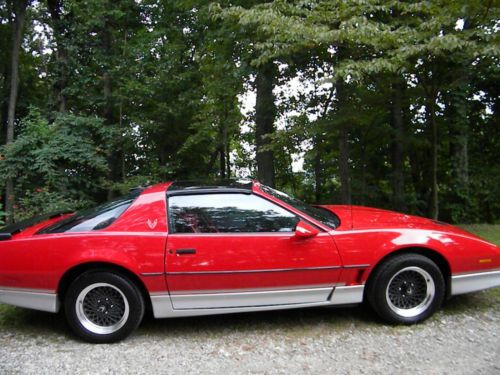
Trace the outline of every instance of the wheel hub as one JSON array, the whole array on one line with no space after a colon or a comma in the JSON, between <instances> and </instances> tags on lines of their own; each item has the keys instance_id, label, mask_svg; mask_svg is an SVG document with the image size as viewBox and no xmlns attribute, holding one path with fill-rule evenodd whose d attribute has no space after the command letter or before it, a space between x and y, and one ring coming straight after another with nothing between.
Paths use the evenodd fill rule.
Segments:
<instances>
[{"instance_id":1,"label":"wheel hub","mask_svg":"<svg viewBox=\"0 0 500 375\"><path fill-rule=\"evenodd\" d=\"M80 322L83 326L94 333L103 334L113 333L122 327L127 321L129 314L129 307L128 302L124 294L117 288L110 284L98 283L89 286L82 291L77 299L77 315Z\"/></svg>"},{"instance_id":2,"label":"wheel hub","mask_svg":"<svg viewBox=\"0 0 500 375\"><path fill-rule=\"evenodd\" d=\"M406 267L395 274L389 282L386 291L386 297L389 307L396 313L404 317L412 317L418 315L427 309L432 302L435 292L435 287L433 279L428 272L421 268L417 267Z\"/></svg>"}]
</instances>

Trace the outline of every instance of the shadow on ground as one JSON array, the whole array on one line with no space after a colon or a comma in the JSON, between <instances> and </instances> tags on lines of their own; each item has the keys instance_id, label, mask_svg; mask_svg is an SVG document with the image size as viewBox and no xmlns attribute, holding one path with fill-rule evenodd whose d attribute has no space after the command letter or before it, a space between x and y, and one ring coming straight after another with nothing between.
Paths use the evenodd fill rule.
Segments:
<instances>
[{"instance_id":1,"label":"shadow on ground","mask_svg":"<svg viewBox=\"0 0 500 375\"><path fill-rule=\"evenodd\" d=\"M364 306L359 306L348 308L317 308L223 315L155 320L148 312L135 337L148 336L203 336L213 337L222 336L232 331L253 333L288 334L295 335L320 333L326 329L340 332L354 328L358 329L382 327L380 321L370 309ZM0 305L0 336L21 334L25 335L62 336L69 338L73 337L62 313L56 314L47 313ZM499 311L500 307L500 289L498 289L468 295L458 296L447 301L438 316L469 314L477 314L478 312Z\"/></svg>"}]
</instances>

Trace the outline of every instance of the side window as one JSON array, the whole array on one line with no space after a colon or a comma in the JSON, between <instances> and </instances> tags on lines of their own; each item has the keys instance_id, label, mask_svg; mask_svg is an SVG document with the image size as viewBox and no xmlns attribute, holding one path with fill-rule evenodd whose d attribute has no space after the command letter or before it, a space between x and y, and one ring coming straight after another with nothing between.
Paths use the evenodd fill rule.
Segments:
<instances>
[{"instance_id":1,"label":"side window","mask_svg":"<svg viewBox=\"0 0 500 375\"><path fill-rule=\"evenodd\" d=\"M131 205L135 198L129 198L127 197L103 204L97 207L78 212L71 216L47 227L40 230L36 233L38 234L91 231L103 229L110 225Z\"/></svg>"},{"instance_id":2,"label":"side window","mask_svg":"<svg viewBox=\"0 0 500 375\"><path fill-rule=\"evenodd\" d=\"M293 232L299 219L293 214L269 201L255 195L245 194L222 194L208 194L173 196L168 199L168 213L171 227L174 233L214 233L223 232L227 233L250 232Z\"/></svg>"}]
</instances>

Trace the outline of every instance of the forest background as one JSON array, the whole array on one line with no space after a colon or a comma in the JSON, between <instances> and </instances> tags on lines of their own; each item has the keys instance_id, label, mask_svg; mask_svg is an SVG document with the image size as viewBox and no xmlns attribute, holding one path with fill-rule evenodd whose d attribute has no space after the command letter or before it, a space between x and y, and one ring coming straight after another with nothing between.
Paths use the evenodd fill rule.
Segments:
<instances>
[{"instance_id":1,"label":"forest background","mask_svg":"<svg viewBox=\"0 0 500 375\"><path fill-rule=\"evenodd\" d=\"M85 207L121 195L134 186L175 179L200 179L252 177L311 203L357 204L387 208L456 223L500 222L500 42L500 10L495 0L417 1L345 0L273 1L59 0L0 0L0 186L4 220L9 222L40 213Z\"/></svg>"}]
</instances>

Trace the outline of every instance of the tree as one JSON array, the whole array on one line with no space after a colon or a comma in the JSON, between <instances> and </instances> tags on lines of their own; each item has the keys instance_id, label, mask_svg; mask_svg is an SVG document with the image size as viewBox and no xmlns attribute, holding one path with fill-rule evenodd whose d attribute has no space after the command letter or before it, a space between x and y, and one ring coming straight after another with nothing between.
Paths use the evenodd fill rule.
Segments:
<instances>
[{"instance_id":1,"label":"tree","mask_svg":"<svg viewBox=\"0 0 500 375\"><path fill-rule=\"evenodd\" d=\"M14 140L14 136L15 114L18 96L19 80L19 59L26 13L29 2L28 0L22 0L18 1L13 1L12 7L14 16L13 22L12 33L10 80L10 87L6 136L6 144L11 144ZM7 215L6 219L7 223L12 222L14 213L14 182L12 178L6 180L6 209Z\"/></svg>"},{"instance_id":2,"label":"tree","mask_svg":"<svg viewBox=\"0 0 500 375\"><path fill-rule=\"evenodd\" d=\"M494 222L500 220L499 185L499 83L498 10L491 2L471 1L400 2L320 0L306 1L228 1L214 2L146 0L141 1L50 0L26 4L23 28L16 28L21 2L0 2L0 100L3 129L1 140L5 144L8 129L11 142L0 149L0 188L16 199L15 219L51 209L75 207L102 201L137 185L175 179L197 179L256 175L260 180L311 202L360 204L398 210L454 222L481 221ZM256 94L256 111L241 113L241 99Z\"/></svg>"},{"instance_id":3,"label":"tree","mask_svg":"<svg viewBox=\"0 0 500 375\"><path fill-rule=\"evenodd\" d=\"M273 89L276 78L276 68L272 62L269 62L259 67L258 66L255 80L256 90L255 126L256 146L257 177L263 183L272 187L276 186L275 185L274 157L271 143L271 138L274 132L274 123L276 110Z\"/></svg>"}]
</instances>

